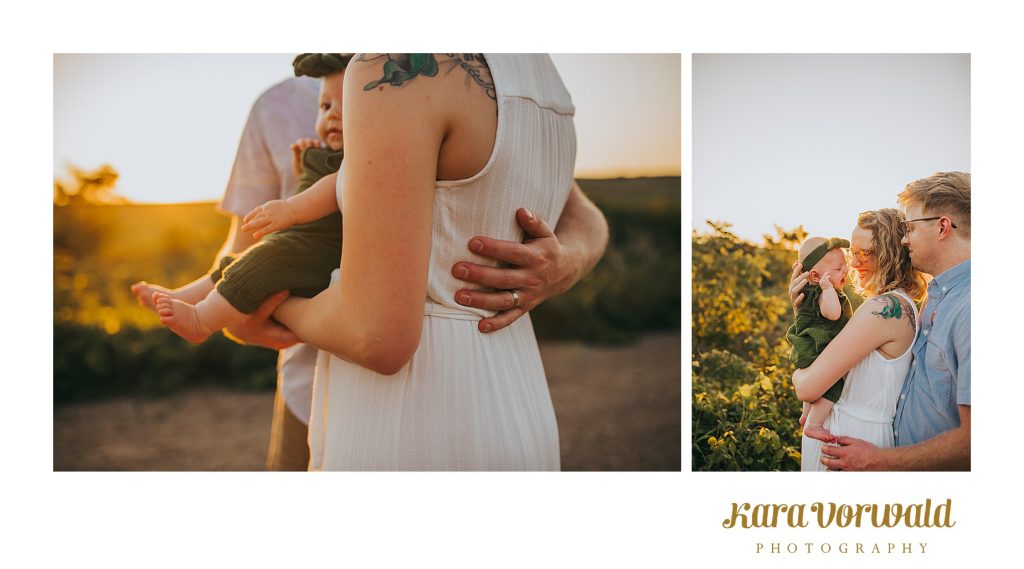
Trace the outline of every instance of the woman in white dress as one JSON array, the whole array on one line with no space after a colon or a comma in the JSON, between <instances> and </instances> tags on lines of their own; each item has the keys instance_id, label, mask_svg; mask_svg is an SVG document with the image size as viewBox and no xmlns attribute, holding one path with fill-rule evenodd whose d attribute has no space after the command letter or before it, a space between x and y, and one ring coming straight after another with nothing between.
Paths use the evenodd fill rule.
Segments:
<instances>
[{"instance_id":1,"label":"woman in white dress","mask_svg":"<svg viewBox=\"0 0 1024 569\"><path fill-rule=\"evenodd\" d=\"M575 159L574 106L550 59L544 55L386 54L356 57L345 72L343 100L343 123L346 157L338 177L338 199L344 219L342 260L338 282L313 299L289 299L274 315L304 341L320 347L310 426L311 470L559 470L558 431L531 321L526 315L496 333L480 334L477 323L494 312L460 305L453 300L461 287L450 269L460 260L493 267L496 263L465 248L476 234L520 242L524 233L511 213L522 205L554 226L569 198ZM520 300L508 291L509 307Z\"/></svg>"},{"instance_id":2,"label":"woman in white dress","mask_svg":"<svg viewBox=\"0 0 1024 569\"><path fill-rule=\"evenodd\" d=\"M798 398L804 401L814 401L845 374L844 389L824 427L834 436L849 436L869 441L882 449L894 446L893 422L898 398L911 363L911 352L918 330L917 304L924 298L926 288L922 275L912 268L908 251L901 243L903 235L903 213L891 208L861 213L851 236L851 265L855 270L860 293L866 298L843 330L826 348L810 367L795 371L793 380ZM823 442L803 436L801 470L820 471L826 469L820 460ZM803 274L794 278L793 295L806 282Z\"/></svg>"}]
</instances>

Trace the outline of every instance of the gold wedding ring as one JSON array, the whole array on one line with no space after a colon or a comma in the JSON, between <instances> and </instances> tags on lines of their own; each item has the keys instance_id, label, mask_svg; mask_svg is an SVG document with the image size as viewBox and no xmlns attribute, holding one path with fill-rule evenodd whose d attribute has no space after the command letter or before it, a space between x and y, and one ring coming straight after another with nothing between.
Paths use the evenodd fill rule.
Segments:
<instances>
[{"instance_id":1,"label":"gold wedding ring","mask_svg":"<svg viewBox=\"0 0 1024 569\"><path fill-rule=\"evenodd\" d=\"M513 308L519 305L520 299L518 293L514 290L510 290L509 292L511 293L512 297L512 304L509 308Z\"/></svg>"}]
</instances>

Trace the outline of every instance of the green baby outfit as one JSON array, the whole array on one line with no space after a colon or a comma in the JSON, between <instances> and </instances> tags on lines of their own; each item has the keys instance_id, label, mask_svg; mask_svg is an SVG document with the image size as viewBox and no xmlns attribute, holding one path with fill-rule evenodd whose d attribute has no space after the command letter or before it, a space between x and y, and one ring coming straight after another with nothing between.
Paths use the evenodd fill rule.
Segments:
<instances>
[{"instance_id":1,"label":"green baby outfit","mask_svg":"<svg viewBox=\"0 0 1024 569\"><path fill-rule=\"evenodd\" d=\"M805 299L798 310L794 324L788 329L787 338L792 346L790 359L799 370L809 367L827 346L840 332L852 316L852 308L847 296L837 289L837 292L842 308L841 317L834 321L822 316L820 309L821 286L809 284L804 289ZM822 396L833 403L838 400L842 392L844 382L841 378Z\"/></svg>"},{"instance_id":2,"label":"green baby outfit","mask_svg":"<svg viewBox=\"0 0 1024 569\"><path fill-rule=\"evenodd\" d=\"M342 222L340 212L335 212L309 223L296 225L269 235L236 257L228 255L221 259L220 266L209 275L216 284L216 289L235 309L247 314L254 312L268 295L287 289L293 295L310 298L329 287L332 271L340 265L342 236L341 231ZM302 154L303 171L299 179L296 193L306 190L323 177L338 171L343 157L343 151L333 151L328 148L308 148Z\"/></svg>"},{"instance_id":3,"label":"green baby outfit","mask_svg":"<svg viewBox=\"0 0 1024 569\"><path fill-rule=\"evenodd\" d=\"M808 283L804 289L805 299L798 309L794 323L787 332L787 339L792 345L792 349L790 359L798 369L808 368L844 327L852 315L852 307L848 299L841 290L836 289L842 309L840 317L836 320L830 320L821 313L820 304L822 290L819 285ZM831 250L840 247L849 247L849 241L839 238L831 238L808 254L803 261L805 268L811 268ZM844 380L840 379L827 390L823 397L832 402L837 402L843 390Z\"/></svg>"}]
</instances>

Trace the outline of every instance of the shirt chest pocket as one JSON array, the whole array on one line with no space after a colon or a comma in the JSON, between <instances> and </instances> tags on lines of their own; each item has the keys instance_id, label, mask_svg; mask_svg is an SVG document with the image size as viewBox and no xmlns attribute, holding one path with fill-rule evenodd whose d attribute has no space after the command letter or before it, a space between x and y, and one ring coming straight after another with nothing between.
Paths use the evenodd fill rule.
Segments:
<instances>
[{"instance_id":1,"label":"shirt chest pocket","mask_svg":"<svg viewBox=\"0 0 1024 569\"><path fill-rule=\"evenodd\" d=\"M945 402L953 399L955 390L955 358L943 347L929 339L926 345L924 360L927 373L928 389L931 393L936 403L941 405Z\"/></svg>"}]
</instances>

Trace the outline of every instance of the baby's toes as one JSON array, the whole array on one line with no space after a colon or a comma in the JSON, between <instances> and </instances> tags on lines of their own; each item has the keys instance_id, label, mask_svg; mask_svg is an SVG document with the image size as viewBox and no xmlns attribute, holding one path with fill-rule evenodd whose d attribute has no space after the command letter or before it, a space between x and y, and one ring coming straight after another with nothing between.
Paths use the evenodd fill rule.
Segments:
<instances>
[{"instance_id":1,"label":"baby's toes","mask_svg":"<svg viewBox=\"0 0 1024 569\"><path fill-rule=\"evenodd\" d=\"M157 307L159 311L168 310L173 311L173 302L171 298L167 295L163 293L159 292L154 292L152 296L152 300Z\"/></svg>"}]
</instances>

